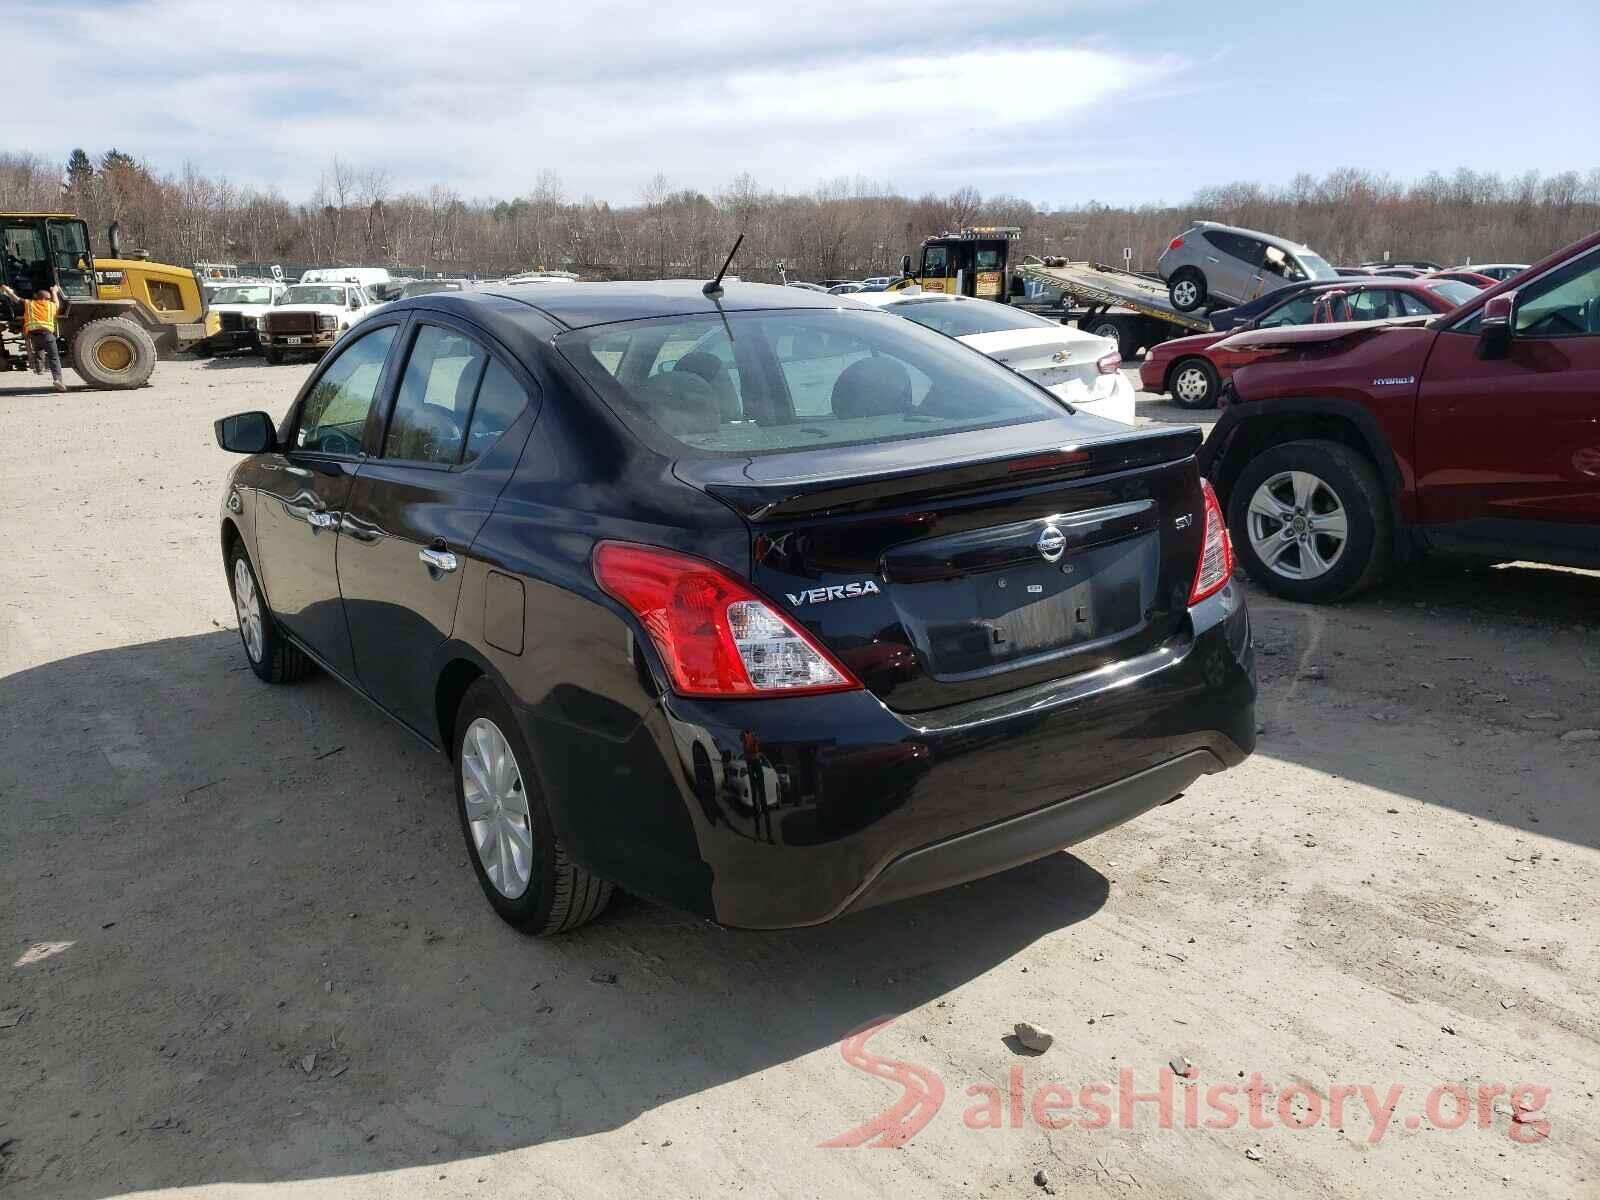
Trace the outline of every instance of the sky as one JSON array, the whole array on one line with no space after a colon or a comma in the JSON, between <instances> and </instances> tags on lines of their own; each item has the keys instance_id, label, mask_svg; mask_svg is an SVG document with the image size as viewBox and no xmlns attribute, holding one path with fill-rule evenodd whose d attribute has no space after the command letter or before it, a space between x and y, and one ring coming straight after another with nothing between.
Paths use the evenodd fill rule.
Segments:
<instances>
[{"instance_id":1,"label":"sky","mask_svg":"<svg viewBox=\"0 0 1600 1200\"><path fill-rule=\"evenodd\" d=\"M1242 179L1281 184L1297 174L1354 165L1409 179L1462 166L1510 174L1600 167L1600 139L1592 125L1600 32L1596 0L1539 0L1533 4L1400 0L1360 4L1095 0L720 0L491 0L218 4L213 0L13 0L5 34L10 62L44 64L45 102L20 106L6 128L9 146L64 160L77 145L96 155L113 145L163 171L196 170L304 199L334 156L359 169L385 167L399 191L446 184L468 198L526 195L542 170L557 173L568 196L636 203L651 176L713 194L746 171L766 190L806 192L829 180L859 177L910 195L969 186L1049 205L1183 202L1199 187Z\"/></svg>"}]
</instances>

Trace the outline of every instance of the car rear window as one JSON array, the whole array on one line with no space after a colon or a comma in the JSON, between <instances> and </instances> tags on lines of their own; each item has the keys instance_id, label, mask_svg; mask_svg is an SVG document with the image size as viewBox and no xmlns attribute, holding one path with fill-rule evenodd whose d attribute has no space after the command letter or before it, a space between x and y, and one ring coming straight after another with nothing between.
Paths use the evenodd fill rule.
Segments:
<instances>
[{"instance_id":1,"label":"car rear window","mask_svg":"<svg viewBox=\"0 0 1600 1200\"><path fill-rule=\"evenodd\" d=\"M1055 327L1056 323L1030 313L987 300L960 300L919 298L902 301L885 306L886 311L951 337L956 337L1032 327Z\"/></svg>"},{"instance_id":2,"label":"car rear window","mask_svg":"<svg viewBox=\"0 0 1600 1200\"><path fill-rule=\"evenodd\" d=\"M1453 280L1443 280L1426 285L1434 292L1440 295L1453 304L1458 306L1478 295L1482 289L1461 281Z\"/></svg>"},{"instance_id":3,"label":"car rear window","mask_svg":"<svg viewBox=\"0 0 1600 1200\"><path fill-rule=\"evenodd\" d=\"M664 318L606 325L563 334L555 345L616 412L650 442L664 438L677 447L713 454L757 455L818 446L879 443L1046 419L1060 414L1064 405L1047 392L958 343L890 314L855 310L763 310L690 318Z\"/></svg>"}]
</instances>

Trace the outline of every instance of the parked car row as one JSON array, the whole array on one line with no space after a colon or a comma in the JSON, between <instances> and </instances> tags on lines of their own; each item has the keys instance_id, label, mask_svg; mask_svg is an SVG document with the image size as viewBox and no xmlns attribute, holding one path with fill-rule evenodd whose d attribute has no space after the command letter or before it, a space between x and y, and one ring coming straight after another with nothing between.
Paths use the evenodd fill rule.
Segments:
<instances>
[{"instance_id":1,"label":"parked car row","mask_svg":"<svg viewBox=\"0 0 1600 1200\"><path fill-rule=\"evenodd\" d=\"M1405 317L1421 317L1451 311L1477 294L1478 289L1456 280L1431 278L1411 279L1370 276L1360 279L1316 280L1269 294L1251 304L1213 314L1214 332L1164 341L1150 349L1139 367L1141 389L1154 393L1170 393L1175 404L1191 410L1215 407L1221 388L1237 366L1252 360L1251 352L1239 348L1232 335L1244 330L1342 322L1379 321Z\"/></svg>"}]
</instances>

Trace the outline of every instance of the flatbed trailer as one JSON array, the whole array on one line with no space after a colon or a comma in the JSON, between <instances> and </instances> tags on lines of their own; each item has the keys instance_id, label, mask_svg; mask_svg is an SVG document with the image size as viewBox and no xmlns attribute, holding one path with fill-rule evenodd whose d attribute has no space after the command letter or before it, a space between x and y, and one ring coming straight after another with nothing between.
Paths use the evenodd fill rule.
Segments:
<instances>
[{"instance_id":1,"label":"flatbed trailer","mask_svg":"<svg viewBox=\"0 0 1600 1200\"><path fill-rule=\"evenodd\" d=\"M1156 278L1092 262L1077 262L1028 256L1016 267L1027 278L1061 292L1088 311L1077 323L1085 331L1116 339L1123 359L1131 359L1140 349L1151 347L1169 338L1197 332L1210 332L1212 327L1204 313L1181 313L1170 302L1166 283Z\"/></svg>"}]
</instances>

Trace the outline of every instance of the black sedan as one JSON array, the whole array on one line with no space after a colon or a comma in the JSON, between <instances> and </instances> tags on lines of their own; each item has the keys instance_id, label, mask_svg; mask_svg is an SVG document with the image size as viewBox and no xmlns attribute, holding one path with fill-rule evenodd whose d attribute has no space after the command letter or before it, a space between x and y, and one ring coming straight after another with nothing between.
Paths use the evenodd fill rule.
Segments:
<instances>
[{"instance_id":1,"label":"black sedan","mask_svg":"<svg viewBox=\"0 0 1600 1200\"><path fill-rule=\"evenodd\" d=\"M264 681L287 683L316 663L452 760L461 826L483 891L503 918L532 933L568 930L600 912L614 884L736 927L793 927L994 872L1072 844L1177 796L1199 776L1239 763L1253 747L1255 685L1248 622L1221 513L1196 468L1197 430L1129 427L1087 416L961 343L852 301L791 288L666 282L495 287L398 301L356 326L311 376L281 423L258 411L217 421L218 443L247 456L227 482L220 540L248 662Z\"/></svg>"}]
</instances>

